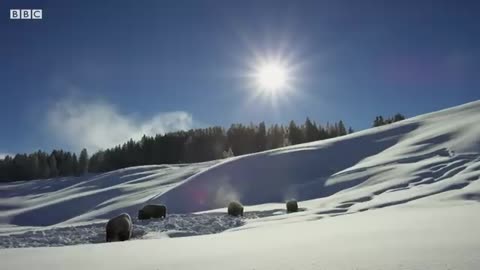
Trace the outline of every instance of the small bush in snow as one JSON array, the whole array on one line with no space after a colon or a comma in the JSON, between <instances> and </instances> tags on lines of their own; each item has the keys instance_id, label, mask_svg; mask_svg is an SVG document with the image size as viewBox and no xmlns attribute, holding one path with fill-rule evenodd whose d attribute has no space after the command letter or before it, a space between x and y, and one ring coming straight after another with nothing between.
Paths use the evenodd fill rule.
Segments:
<instances>
[{"instance_id":1,"label":"small bush in snow","mask_svg":"<svg viewBox=\"0 0 480 270\"><path fill-rule=\"evenodd\" d=\"M165 205L147 205L142 208L142 209L138 211L138 219L141 220L153 218L157 218L166 217L166 215L167 209Z\"/></svg>"},{"instance_id":2,"label":"small bush in snow","mask_svg":"<svg viewBox=\"0 0 480 270\"><path fill-rule=\"evenodd\" d=\"M228 206L228 215L235 216L243 216L244 210L243 206L241 203L234 201L232 202L230 202Z\"/></svg>"},{"instance_id":3,"label":"small bush in snow","mask_svg":"<svg viewBox=\"0 0 480 270\"><path fill-rule=\"evenodd\" d=\"M222 154L222 158L226 158L233 157L234 155L233 151L232 151L231 147L227 150L229 151L224 150Z\"/></svg>"},{"instance_id":4,"label":"small bush in snow","mask_svg":"<svg viewBox=\"0 0 480 270\"><path fill-rule=\"evenodd\" d=\"M106 226L106 242L123 241L131 239L133 225L132 224L131 218L128 214L124 213L120 215L109 220Z\"/></svg>"},{"instance_id":5,"label":"small bush in snow","mask_svg":"<svg viewBox=\"0 0 480 270\"><path fill-rule=\"evenodd\" d=\"M286 204L287 213L298 212L298 205L297 201L293 200L289 200L291 201L287 201Z\"/></svg>"}]
</instances>

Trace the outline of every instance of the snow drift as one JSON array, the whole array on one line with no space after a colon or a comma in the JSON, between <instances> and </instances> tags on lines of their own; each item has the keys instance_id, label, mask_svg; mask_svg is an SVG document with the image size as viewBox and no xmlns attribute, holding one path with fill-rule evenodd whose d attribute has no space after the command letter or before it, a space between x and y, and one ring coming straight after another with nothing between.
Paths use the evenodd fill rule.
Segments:
<instances>
[{"instance_id":1,"label":"snow drift","mask_svg":"<svg viewBox=\"0 0 480 270\"><path fill-rule=\"evenodd\" d=\"M193 176L184 183L152 200L166 203L171 211L185 213L224 207L229 200L236 199L247 205L252 205L273 202L282 202L289 199L307 200L326 197L341 192L341 195L332 197L333 200L355 193L351 201L383 198L391 204L400 203L397 197L404 197L408 200L413 193L417 197L462 188L478 177L480 142L480 103L476 102L456 108L414 118L382 127L372 129L339 138L299 145L232 159ZM394 196L379 196L385 193L404 190ZM342 212L350 209L343 204ZM429 183L428 189L423 187Z\"/></svg>"}]
</instances>

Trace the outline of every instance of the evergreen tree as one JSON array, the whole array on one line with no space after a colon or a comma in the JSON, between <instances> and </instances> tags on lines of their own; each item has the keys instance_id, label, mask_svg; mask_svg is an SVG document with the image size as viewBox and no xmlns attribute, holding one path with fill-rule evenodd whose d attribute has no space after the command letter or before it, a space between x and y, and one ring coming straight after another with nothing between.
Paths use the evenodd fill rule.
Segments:
<instances>
[{"instance_id":1,"label":"evergreen tree","mask_svg":"<svg viewBox=\"0 0 480 270\"><path fill-rule=\"evenodd\" d=\"M405 119L405 116L401 115L403 114L398 113L393 117L393 121L395 122L400 121Z\"/></svg>"},{"instance_id":2,"label":"evergreen tree","mask_svg":"<svg viewBox=\"0 0 480 270\"><path fill-rule=\"evenodd\" d=\"M374 127L376 127L381 126L385 124L384 120L382 116L377 116L374 121L373 126Z\"/></svg>"},{"instance_id":3,"label":"evergreen tree","mask_svg":"<svg viewBox=\"0 0 480 270\"><path fill-rule=\"evenodd\" d=\"M57 177L59 173L58 170L57 165L56 158L54 154L55 153L52 153L49 158L48 162L49 168L49 172L51 177Z\"/></svg>"},{"instance_id":4,"label":"evergreen tree","mask_svg":"<svg viewBox=\"0 0 480 270\"><path fill-rule=\"evenodd\" d=\"M69 175L73 175L77 176L79 175L79 171L78 160L76 155L75 152L72 156L71 170L71 174Z\"/></svg>"},{"instance_id":5,"label":"evergreen tree","mask_svg":"<svg viewBox=\"0 0 480 270\"><path fill-rule=\"evenodd\" d=\"M386 118L384 120L383 116L377 116L374 121L373 123L373 127L375 127L393 123L396 122L404 120L405 118L406 117L399 113L398 113L393 116L394 117Z\"/></svg>"},{"instance_id":6,"label":"evergreen tree","mask_svg":"<svg viewBox=\"0 0 480 270\"><path fill-rule=\"evenodd\" d=\"M261 122L258 127L255 137L256 149L256 151L262 151L266 150L267 138L265 123L263 122Z\"/></svg>"},{"instance_id":7,"label":"evergreen tree","mask_svg":"<svg viewBox=\"0 0 480 270\"><path fill-rule=\"evenodd\" d=\"M308 142L315 141L319 139L319 131L316 125L317 124L312 123L310 119L307 116L305 123L305 141Z\"/></svg>"},{"instance_id":8,"label":"evergreen tree","mask_svg":"<svg viewBox=\"0 0 480 270\"><path fill-rule=\"evenodd\" d=\"M318 134L319 140L323 140L329 138L328 131L327 133L327 128L320 125L318 125Z\"/></svg>"},{"instance_id":9,"label":"evergreen tree","mask_svg":"<svg viewBox=\"0 0 480 270\"><path fill-rule=\"evenodd\" d=\"M59 174L62 176L70 176L74 174L73 165L73 161L72 154L68 152L66 152L66 153L62 155L61 164L60 162L59 170Z\"/></svg>"},{"instance_id":10,"label":"evergreen tree","mask_svg":"<svg viewBox=\"0 0 480 270\"><path fill-rule=\"evenodd\" d=\"M33 179L37 178L41 178L40 164L38 152L34 154L30 155L31 171L31 176L29 176Z\"/></svg>"},{"instance_id":11,"label":"evergreen tree","mask_svg":"<svg viewBox=\"0 0 480 270\"><path fill-rule=\"evenodd\" d=\"M51 177L51 174L47 158L45 155L40 155L39 158L40 177L41 178L47 178Z\"/></svg>"},{"instance_id":12,"label":"evergreen tree","mask_svg":"<svg viewBox=\"0 0 480 270\"><path fill-rule=\"evenodd\" d=\"M80 175L84 175L84 174L88 173L88 169L89 159L88 154L86 149L85 148L81 151L79 159L79 173Z\"/></svg>"},{"instance_id":13,"label":"evergreen tree","mask_svg":"<svg viewBox=\"0 0 480 270\"><path fill-rule=\"evenodd\" d=\"M288 138L291 144L292 145L299 144L304 142L303 137L302 130L297 126L293 120L292 120L289 125L288 134Z\"/></svg>"},{"instance_id":14,"label":"evergreen tree","mask_svg":"<svg viewBox=\"0 0 480 270\"><path fill-rule=\"evenodd\" d=\"M267 132L267 149L274 149L285 146L285 131L283 127L284 126L272 125Z\"/></svg>"},{"instance_id":15,"label":"evergreen tree","mask_svg":"<svg viewBox=\"0 0 480 270\"><path fill-rule=\"evenodd\" d=\"M337 135L340 136L346 135L347 133L346 129L344 125L343 121L340 120L338 124L338 131Z\"/></svg>"}]
</instances>

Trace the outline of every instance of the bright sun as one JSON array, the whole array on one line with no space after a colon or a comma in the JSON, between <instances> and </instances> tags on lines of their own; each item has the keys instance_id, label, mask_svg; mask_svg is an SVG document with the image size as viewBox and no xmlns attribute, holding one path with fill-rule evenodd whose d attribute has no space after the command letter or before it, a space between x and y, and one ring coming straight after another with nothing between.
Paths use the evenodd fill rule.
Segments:
<instances>
[{"instance_id":1,"label":"bright sun","mask_svg":"<svg viewBox=\"0 0 480 270\"><path fill-rule=\"evenodd\" d=\"M257 68L254 76L256 81L257 86L259 90L272 93L284 89L288 87L289 75L288 69L280 63L274 62L261 63Z\"/></svg>"},{"instance_id":2,"label":"bright sun","mask_svg":"<svg viewBox=\"0 0 480 270\"><path fill-rule=\"evenodd\" d=\"M268 52L253 51L252 56L246 64L246 71L241 75L246 81L246 88L249 92L248 98L248 102L255 102L260 100L264 102L269 103L275 108L279 105L287 103L301 94L299 89L302 82L301 78L297 77L301 72L301 67L302 63L297 60L293 51L289 54L273 50Z\"/></svg>"}]
</instances>

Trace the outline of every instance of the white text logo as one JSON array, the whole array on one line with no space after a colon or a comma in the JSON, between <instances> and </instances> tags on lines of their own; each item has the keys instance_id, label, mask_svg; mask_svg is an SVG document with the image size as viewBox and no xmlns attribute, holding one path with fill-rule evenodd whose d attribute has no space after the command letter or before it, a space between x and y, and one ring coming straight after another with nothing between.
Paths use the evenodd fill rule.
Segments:
<instances>
[{"instance_id":1,"label":"white text logo","mask_svg":"<svg viewBox=\"0 0 480 270\"><path fill-rule=\"evenodd\" d=\"M10 9L10 19L42 19L42 9Z\"/></svg>"}]
</instances>

